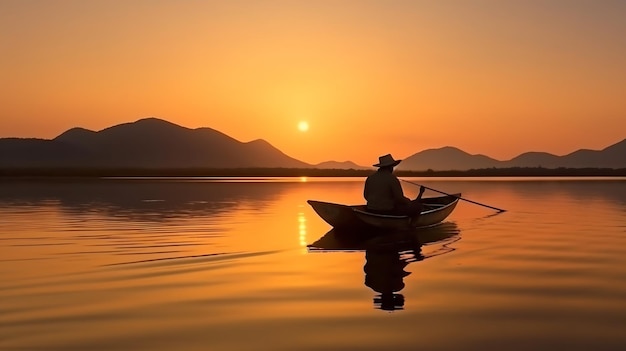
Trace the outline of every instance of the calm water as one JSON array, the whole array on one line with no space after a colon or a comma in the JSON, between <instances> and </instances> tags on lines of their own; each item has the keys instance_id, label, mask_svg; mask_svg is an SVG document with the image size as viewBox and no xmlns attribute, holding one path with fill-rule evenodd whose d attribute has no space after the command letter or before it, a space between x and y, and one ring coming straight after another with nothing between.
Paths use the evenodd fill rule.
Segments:
<instances>
[{"instance_id":1,"label":"calm water","mask_svg":"<svg viewBox=\"0 0 626 351\"><path fill-rule=\"evenodd\" d=\"M462 192L466 198L509 210L496 216L492 210L463 201L441 228L399 238L339 241L305 201L309 199L360 204L363 179L314 179L226 181L106 181L75 183L0 183L0 350L381 350L385 349L456 350L624 350L626 344L626 179L410 179L447 192ZM403 183L407 195L415 196L417 188ZM306 248L315 242L325 250Z\"/></svg>"}]
</instances>

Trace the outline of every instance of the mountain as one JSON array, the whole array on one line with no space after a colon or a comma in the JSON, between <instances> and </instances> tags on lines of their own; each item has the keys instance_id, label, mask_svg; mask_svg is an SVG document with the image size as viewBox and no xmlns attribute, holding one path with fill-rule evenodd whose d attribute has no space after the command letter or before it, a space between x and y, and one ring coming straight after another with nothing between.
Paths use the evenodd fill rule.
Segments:
<instances>
[{"instance_id":1,"label":"mountain","mask_svg":"<svg viewBox=\"0 0 626 351\"><path fill-rule=\"evenodd\" d=\"M429 169L436 170L465 170L473 168L486 168L497 167L500 161L491 158L481 154L473 155L467 153L457 148L447 146L442 148L424 150L404 159L397 167L398 170L425 170Z\"/></svg>"},{"instance_id":2,"label":"mountain","mask_svg":"<svg viewBox=\"0 0 626 351\"><path fill-rule=\"evenodd\" d=\"M527 152L520 155L508 161L503 161L502 163L503 167L546 167L549 165L554 165L559 164L560 157L555 155L544 152Z\"/></svg>"},{"instance_id":3,"label":"mountain","mask_svg":"<svg viewBox=\"0 0 626 351\"><path fill-rule=\"evenodd\" d=\"M38 139L0 138L0 167L7 168L46 167L65 167L75 162L79 162L89 156L86 152L75 146L60 142L55 142L50 140Z\"/></svg>"},{"instance_id":4,"label":"mountain","mask_svg":"<svg viewBox=\"0 0 626 351\"><path fill-rule=\"evenodd\" d=\"M473 155L453 147L447 147L425 150L408 157L398 166L398 170L412 170L421 171L429 169L436 170L462 170L486 168L534 167L553 168L565 167L570 168L626 168L626 139L625 139L602 150L593 150L581 149L563 156L559 156L543 152L528 152L506 161L501 161L479 154Z\"/></svg>"},{"instance_id":5,"label":"mountain","mask_svg":"<svg viewBox=\"0 0 626 351\"><path fill-rule=\"evenodd\" d=\"M556 168L560 167L571 168L626 168L626 139L601 150L595 150L581 149L563 156L557 156L552 154L540 152L532 152L524 153L508 161L503 161L500 167L533 167Z\"/></svg>"},{"instance_id":6,"label":"mountain","mask_svg":"<svg viewBox=\"0 0 626 351\"><path fill-rule=\"evenodd\" d=\"M94 131L82 128L72 128L51 140L39 139L0 138L0 168L199 168L309 168L332 169L374 169L358 165L350 161L328 161L313 165L292 158L262 139L246 142L241 142L219 131L209 128L189 129L158 118L146 118L133 122L116 125L99 131ZM564 156L558 156L543 152L528 152L506 161L500 161L481 154L471 154L450 146L422 151L405 158L399 166L398 170L463 170L485 168L533 167L556 168L560 167L575 168L626 168L626 139L602 150L581 149Z\"/></svg>"},{"instance_id":7,"label":"mountain","mask_svg":"<svg viewBox=\"0 0 626 351\"><path fill-rule=\"evenodd\" d=\"M255 167L300 168L311 168L311 165L288 156L265 141L260 139L249 142L241 142L211 128L190 129L156 118L145 118L132 123L124 123L96 132L81 128L70 129L52 140L32 139L0 139L0 167L8 168L23 167L83 167L106 168L251 168Z\"/></svg>"},{"instance_id":8,"label":"mountain","mask_svg":"<svg viewBox=\"0 0 626 351\"><path fill-rule=\"evenodd\" d=\"M334 161L327 161L315 165L313 166L314 168L323 169L356 169L360 170L365 169L370 169L374 167L366 167L358 165L351 161L340 161L342 162Z\"/></svg>"}]
</instances>

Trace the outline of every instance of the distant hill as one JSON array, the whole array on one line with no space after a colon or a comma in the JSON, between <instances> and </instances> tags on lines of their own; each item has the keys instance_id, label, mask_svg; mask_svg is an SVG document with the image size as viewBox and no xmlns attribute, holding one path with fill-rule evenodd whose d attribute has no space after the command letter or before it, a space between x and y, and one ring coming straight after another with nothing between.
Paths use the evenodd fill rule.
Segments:
<instances>
[{"instance_id":1,"label":"distant hill","mask_svg":"<svg viewBox=\"0 0 626 351\"><path fill-rule=\"evenodd\" d=\"M241 142L211 128L190 129L156 118L146 118L135 122L117 125L97 132L79 128L70 129L52 140L32 139L0 139L0 167L7 168L64 167L75 168L79 167L110 168L243 168L266 167L293 168L311 168L311 165L288 156L265 141L260 139L249 142Z\"/></svg>"},{"instance_id":2,"label":"distant hill","mask_svg":"<svg viewBox=\"0 0 626 351\"><path fill-rule=\"evenodd\" d=\"M546 167L549 165L555 165L559 163L560 157L555 155L544 152L528 152L520 155L508 161L503 161L502 163L504 167L535 167L539 166Z\"/></svg>"},{"instance_id":3,"label":"distant hill","mask_svg":"<svg viewBox=\"0 0 626 351\"><path fill-rule=\"evenodd\" d=\"M0 138L0 169L23 168L141 168L146 169L169 168L301 168L368 170L374 168L361 166L349 161L328 161L314 165L292 158L262 139L246 142L242 142L211 128L189 129L158 118L145 118L135 122L116 125L100 131L93 131L82 128L72 128L52 140L8 138ZM470 154L451 146L421 151L408 157L398 166L398 170L415 171L433 170L438 171L520 167L567 168L626 168L626 138L620 142L601 150L590 150L582 149L563 156L558 156L543 152L528 152L506 161L497 160L481 154Z\"/></svg>"},{"instance_id":4,"label":"distant hill","mask_svg":"<svg viewBox=\"0 0 626 351\"><path fill-rule=\"evenodd\" d=\"M437 149L430 149L422 151L404 159L397 167L398 170L424 170L428 169L437 170L463 170L475 168L487 168L496 167L500 161L488 157L484 155L471 155L457 148L451 147L444 147Z\"/></svg>"},{"instance_id":5,"label":"distant hill","mask_svg":"<svg viewBox=\"0 0 626 351\"><path fill-rule=\"evenodd\" d=\"M626 168L626 138L624 140L601 150L593 150L581 149L563 156L557 156L547 153L531 152L522 154L508 161L502 162L502 167L533 167L556 168L562 167L569 168Z\"/></svg>"},{"instance_id":6,"label":"distant hill","mask_svg":"<svg viewBox=\"0 0 626 351\"><path fill-rule=\"evenodd\" d=\"M418 171L430 169L435 170L463 170L487 168L535 167L552 168L626 168L626 139L602 150L590 150L582 149L563 156L559 156L543 152L528 152L506 161L499 161L481 154L473 155L453 147L446 147L421 151L407 158L398 166L398 170L411 170Z\"/></svg>"},{"instance_id":7,"label":"distant hill","mask_svg":"<svg viewBox=\"0 0 626 351\"><path fill-rule=\"evenodd\" d=\"M0 140L0 167L4 168L53 167L65 167L71 164L76 163L89 158L89 154L80 148L70 144L41 139L32 139L4 138Z\"/></svg>"},{"instance_id":8,"label":"distant hill","mask_svg":"<svg viewBox=\"0 0 626 351\"><path fill-rule=\"evenodd\" d=\"M334 161L326 161L312 166L319 169L353 169L358 170L367 169L371 169L374 167L366 167L358 165L351 161L344 161L340 162Z\"/></svg>"}]
</instances>

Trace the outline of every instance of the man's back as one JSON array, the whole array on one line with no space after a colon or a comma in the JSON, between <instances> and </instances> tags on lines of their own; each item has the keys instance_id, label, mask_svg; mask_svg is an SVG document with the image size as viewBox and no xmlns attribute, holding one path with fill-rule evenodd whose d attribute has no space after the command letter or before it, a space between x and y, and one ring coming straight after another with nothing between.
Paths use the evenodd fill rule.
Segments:
<instances>
[{"instance_id":1,"label":"man's back","mask_svg":"<svg viewBox=\"0 0 626 351\"><path fill-rule=\"evenodd\" d=\"M405 198L398 178L389 171L380 168L378 171L370 175L366 180L364 190L364 196L367 201L367 205L368 209L379 211L391 211L395 209L397 205L405 201Z\"/></svg>"}]
</instances>

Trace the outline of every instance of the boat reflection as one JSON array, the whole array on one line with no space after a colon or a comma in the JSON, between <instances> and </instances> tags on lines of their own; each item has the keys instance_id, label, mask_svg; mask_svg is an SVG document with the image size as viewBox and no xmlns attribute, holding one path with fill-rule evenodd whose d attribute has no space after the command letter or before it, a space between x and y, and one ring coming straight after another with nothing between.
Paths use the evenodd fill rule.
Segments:
<instances>
[{"instance_id":1,"label":"boat reflection","mask_svg":"<svg viewBox=\"0 0 626 351\"><path fill-rule=\"evenodd\" d=\"M365 252L365 262L364 267L365 285L376 293L373 299L374 307L383 310L391 311L404 309L404 296L399 293L405 286L404 278L412 273L404 269L411 263L450 252L455 249L449 246L460 239L460 231L454 222L445 222L438 226L409 231L384 233L378 232L350 231L340 231L333 229L316 241L308 246L309 252Z\"/></svg>"}]
</instances>

